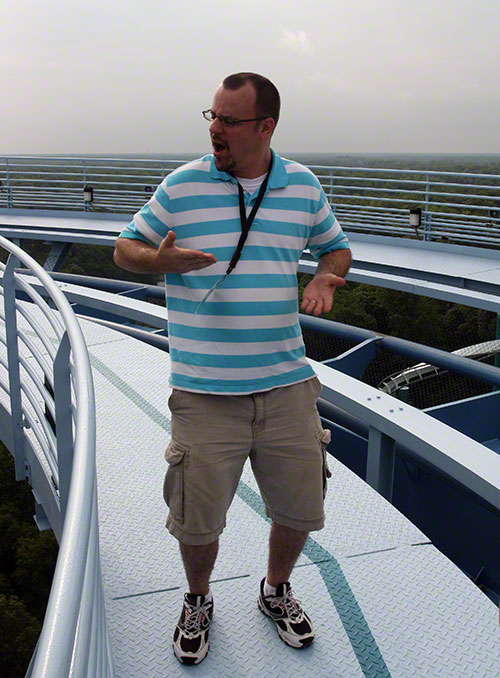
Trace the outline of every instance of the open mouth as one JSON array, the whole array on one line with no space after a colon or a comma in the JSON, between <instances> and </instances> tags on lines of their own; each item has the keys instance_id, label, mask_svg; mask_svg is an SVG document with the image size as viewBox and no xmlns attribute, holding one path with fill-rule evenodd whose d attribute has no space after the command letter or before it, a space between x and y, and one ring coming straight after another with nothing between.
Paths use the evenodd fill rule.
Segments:
<instances>
[{"instance_id":1,"label":"open mouth","mask_svg":"<svg viewBox=\"0 0 500 678\"><path fill-rule=\"evenodd\" d=\"M220 154L224 151L226 147L225 144L221 143L220 141L212 140L212 145L214 152L215 156Z\"/></svg>"}]
</instances>

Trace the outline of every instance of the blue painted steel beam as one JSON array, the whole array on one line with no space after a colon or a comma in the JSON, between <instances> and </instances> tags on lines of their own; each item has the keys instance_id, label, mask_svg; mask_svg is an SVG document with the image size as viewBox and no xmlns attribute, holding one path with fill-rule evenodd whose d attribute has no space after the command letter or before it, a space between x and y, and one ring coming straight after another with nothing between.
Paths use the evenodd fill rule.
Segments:
<instances>
[{"instance_id":1,"label":"blue painted steel beam","mask_svg":"<svg viewBox=\"0 0 500 678\"><path fill-rule=\"evenodd\" d=\"M394 478L394 472L396 449L396 445L395 440L378 430L370 426L369 430L367 460L366 481L387 500L392 503Z\"/></svg>"},{"instance_id":2,"label":"blue painted steel beam","mask_svg":"<svg viewBox=\"0 0 500 678\"><path fill-rule=\"evenodd\" d=\"M361 377L365 370L376 354L378 345L382 337L373 337L366 340L335 358L323 361L324 364L337 370L354 377Z\"/></svg>"},{"instance_id":3,"label":"blue painted steel beam","mask_svg":"<svg viewBox=\"0 0 500 678\"><path fill-rule=\"evenodd\" d=\"M410 357L417 362L426 362L469 377L490 383L500 389L500 370L495 367L481 363L437 349L429 347L402 339L378 334L369 330L348 326L334 321L300 314L300 320L301 326L306 329L355 342L361 342L371 338L380 338L379 348Z\"/></svg>"}]
</instances>

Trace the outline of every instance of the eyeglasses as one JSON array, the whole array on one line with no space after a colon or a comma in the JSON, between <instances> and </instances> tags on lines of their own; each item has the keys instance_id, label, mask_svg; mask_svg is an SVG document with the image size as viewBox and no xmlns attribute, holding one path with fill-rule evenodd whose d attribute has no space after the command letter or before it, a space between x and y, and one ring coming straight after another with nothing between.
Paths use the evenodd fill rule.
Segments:
<instances>
[{"instance_id":1,"label":"eyeglasses","mask_svg":"<svg viewBox=\"0 0 500 678\"><path fill-rule=\"evenodd\" d=\"M207 121L212 122L217 118L223 126L232 127L237 124L252 121L258 121L263 120L270 116L266 116L248 119L236 120L229 116L220 115L216 115L210 108L206 110L202 111L202 115Z\"/></svg>"}]
</instances>

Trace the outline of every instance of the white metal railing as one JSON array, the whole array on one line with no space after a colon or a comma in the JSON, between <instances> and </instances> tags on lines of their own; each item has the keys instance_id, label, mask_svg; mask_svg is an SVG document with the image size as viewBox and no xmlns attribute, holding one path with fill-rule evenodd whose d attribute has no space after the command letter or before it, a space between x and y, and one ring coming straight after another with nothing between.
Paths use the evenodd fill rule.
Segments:
<instances>
[{"instance_id":1,"label":"white metal railing","mask_svg":"<svg viewBox=\"0 0 500 678\"><path fill-rule=\"evenodd\" d=\"M348 231L364 232L492 246L500 246L500 174L310 165L310 169L317 175L343 227ZM61 209L129 213L135 212L146 202L162 179L186 160L87 157L7 156L0 158L0 208ZM409 223L409 208L421 208L421 225L415 230Z\"/></svg>"},{"instance_id":2,"label":"white metal railing","mask_svg":"<svg viewBox=\"0 0 500 678\"><path fill-rule=\"evenodd\" d=\"M0 332L0 340L4 347L0 360L0 387L8 394L12 429L11 450L15 458L16 478L31 480L35 492L38 518L49 515L49 521L59 539L59 552L42 631L27 674L35 678L51 678L71 676L94 678L113 677L113 672L103 599L99 552L95 456L96 425L93 380L88 352L80 326L67 300L49 275L21 249L1 236L0 245L11 254L6 265L1 264L1 292L4 298L4 309L1 316L4 332ZM15 270L24 265L43 287L49 303ZM29 298L29 304L20 297Z\"/></svg>"},{"instance_id":3,"label":"white metal railing","mask_svg":"<svg viewBox=\"0 0 500 678\"><path fill-rule=\"evenodd\" d=\"M322 398L368 426L368 436L366 482L392 503L396 446L403 446L412 452L419 461L432 467L447 478L466 487L496 510L500 511L500 457L495 451L405 403L350 376L338 371L333 372L327 364L310 361L323 386Z\"/></svg>"}]
</instances>

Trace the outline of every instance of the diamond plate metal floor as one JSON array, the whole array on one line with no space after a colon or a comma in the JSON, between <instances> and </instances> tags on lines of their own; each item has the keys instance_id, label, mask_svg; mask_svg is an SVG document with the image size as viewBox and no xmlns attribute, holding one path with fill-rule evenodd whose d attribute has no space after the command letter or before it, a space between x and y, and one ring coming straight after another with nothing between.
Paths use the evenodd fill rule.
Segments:
<instances>
[{"instance_id":1,"label":"diamond plate metal floor","mask_svg":"<svg viewBox=\"0 0 500 678\"><path fill-rule=\"evenodd\" d=\"M220 553L211 579L216 604L209 656L199 667L184 667L175 660L171 650L171 635L180 611L185 579L176 541L164 529L166 513L161 491L165 464L163 453L170 437L168 402L169 355L107 328L82 319L94 371L97 405L99 526L106 605L117 678L183 676L193 671L199 676L391 676L402 678L408 676L497 676L500 663L500 641L496 607L408 521L360 479L332 458L332 475L326 500L327 528L311 536L293 574L294 589L315 622L318 638L312 647L300 653L282 644L271 621L261 615L256 606L258 583L265 573L268 527L250 468L246 467L222 537Z\"/></svg>"},{"instance_id":2,"label":"diamond plate metal floor","mask_svg":"<svg viewBox=\"0 0 500 678\"><path fill-rule=\"evenodd\" d=\"M211 651L199 667L184 667L175 660L171 650L171 635L179 614L185 579L176 543L164 527L166 511L162 496L162 483L166 464L162 455L170 436L168 400L169 357L166 353L83 318L81 323L90 352L94 374L97 408L97 457L100 545L107 614L117 678L148 678L183 676L193 671L199 676L295 676L299 678L340 676L393 677L435 676L496 677L500 666L500 639L497 609L455 566L429 543L427 537L369 487L334 459L329 460L332 472L326 503L327 528L311 535L292 575L294 589L313 619L318 637L312 647L299 653L280 642L272 622L259 613L256 603L259 582L266 569L268 524L251 470L246 467L230 513L212 579L216 613L211 634Z\"/></svg>"}]
</instances>

